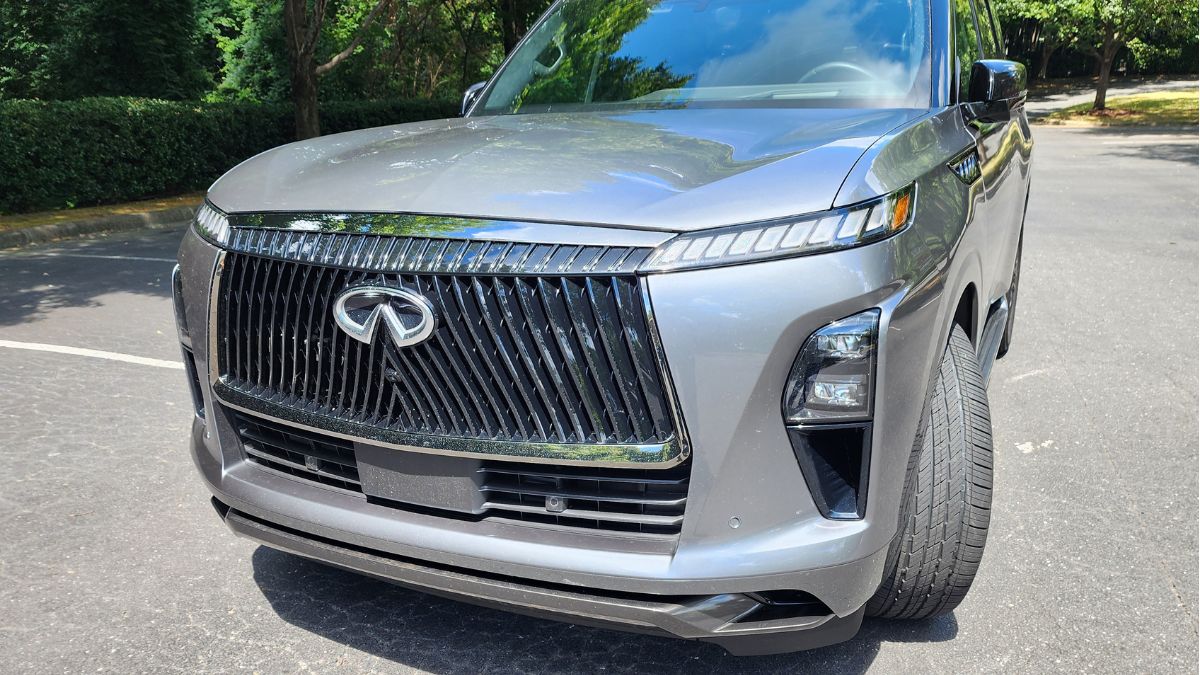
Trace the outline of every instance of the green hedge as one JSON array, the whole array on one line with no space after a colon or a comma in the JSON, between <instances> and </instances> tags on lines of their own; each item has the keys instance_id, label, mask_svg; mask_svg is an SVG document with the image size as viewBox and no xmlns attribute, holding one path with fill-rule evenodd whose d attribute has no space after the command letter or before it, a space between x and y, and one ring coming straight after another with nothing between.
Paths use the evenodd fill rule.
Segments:
<instances>
[{"instance_id":1,"label":"green hedge","mask_svg":"<svg viewBox=\"0 0 1200 675\"><path fill-rule=\"evenodd\" d=\"M295 139L292 108L286 104L176 102L133 98L96 98L71 101L0 100L0 213L13 213L64 207L114 203L204 189L222 173L249 156ZM324 102L321 107L322 130L328 133L406 122L456 116L458 103L439 101Z\"/></svg>"}]
</instances>

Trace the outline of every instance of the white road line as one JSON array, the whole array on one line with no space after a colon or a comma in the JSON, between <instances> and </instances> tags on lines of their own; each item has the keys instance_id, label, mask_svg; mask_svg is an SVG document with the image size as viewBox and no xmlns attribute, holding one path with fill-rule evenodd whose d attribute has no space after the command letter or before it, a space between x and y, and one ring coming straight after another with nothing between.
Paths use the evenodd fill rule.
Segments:
<instances>
[{"instance_id":1,"label":"white road line","mask_svg":"<svg viewBox=\"0 0 1200 675\"><path fill-rule=\"evenodd\" d=\"M1016 375L1008 378L1005 382L1012 383L1034 376L1046 373L1048 369L1038 369L1032 371Z\"/></svg>"},{"instance_id":2,"label":"white road line","mask_svg":"<svg viewBox=\"0 0 1200 675\"><path fill-rule=\"evenodd\" d=\"M6 340L0 340L0 348L8 348L47 352L89 357L156 367L181 370L185 367L182 363L105 351L48 344L19 342Z\"/></svg>"},{"instance_id":3,"label":"white road line","mask_svg":"<svg viewBox=\"0 0 1200 675\"><path fill-rule=\"evenodd\" d=\"M1129 145L1138 146L1161 145L1193 145L1198 143L1197 139L1193 138L1184 139L1168 138L1164 138L1157 136L1151 137L1157 140L1152 140L1146 136L1143 136L1135 139L1108 141L1101 142L1102 145L1109 145L1122 146Z\"/></svg>"},{"instance_id":4,"label":"white road line","mask_svg":"<svg viewBox=\"0 0 1200 675\"><path fill-rule=\"evenodd\" d=\"M175 263L176 259L135 256L87 254L66 253L48 252L41 255L52 257L64 257L117 260L145 261L152 262Z\"/></svg>"}]
</instances>

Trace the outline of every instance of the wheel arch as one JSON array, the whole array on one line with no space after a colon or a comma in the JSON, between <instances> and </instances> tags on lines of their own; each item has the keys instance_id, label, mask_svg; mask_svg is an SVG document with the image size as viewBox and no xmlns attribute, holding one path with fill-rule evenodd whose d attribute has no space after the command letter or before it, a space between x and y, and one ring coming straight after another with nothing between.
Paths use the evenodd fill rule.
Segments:
<instances>
[{"instance_id":1,"label":"wheel arch","mask_svg":"<svg viewBox=\"0 0 1200 675\"><path fill-rule=\"evenodd\" d=\"M977 288L974 282L968 282L965 288L960 292L958 301L953 312L951 325L944 332L947 337L953 326L957 325L962 328L973 345L977 347L979 305Z\"/></svg>"}]
</instances>

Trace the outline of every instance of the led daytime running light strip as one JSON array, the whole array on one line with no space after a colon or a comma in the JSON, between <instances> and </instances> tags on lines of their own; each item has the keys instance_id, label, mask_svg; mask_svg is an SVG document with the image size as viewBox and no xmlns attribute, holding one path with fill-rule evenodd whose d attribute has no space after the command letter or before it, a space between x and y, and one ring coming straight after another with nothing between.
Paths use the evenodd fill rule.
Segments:
<instances>
[{"instance_id":1,"label":"led daytime running light strip","mask_svg":"<svg viewBox=\"0 0 1200 675\"><path fill-rule=\"evenodd\" d=\"M198 210L195 217L195 225L199 233L206 239L213 243L223 246L227 245L230 234L230 225L227 216L205 203Z\"/></svg>"},{"instance_id":2,"label":"led daytime running light strip","mask_svg":"<svg viewBox=\"0 0 1200 675\"><path fill-rule=\"evenodd\" d=\"M888 237L903 230L911 222L915 187L910 185L881 199L853 207L802 217L797 219L731 227L682 234L661 245L640 269L644 272L658 272L735 264L766 259L787 257L862 245Z\"/></svg>"}]
</instances>

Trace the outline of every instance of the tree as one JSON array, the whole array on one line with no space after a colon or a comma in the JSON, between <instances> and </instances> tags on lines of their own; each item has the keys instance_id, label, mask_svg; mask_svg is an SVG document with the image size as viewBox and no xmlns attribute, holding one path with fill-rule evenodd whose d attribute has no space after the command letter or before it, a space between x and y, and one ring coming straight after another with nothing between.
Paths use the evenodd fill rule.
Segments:
<instances>
[{"instance_id":1,"label":"tree","mask_svg":"<svg viewBox=\"0 0 1200 675\"><path fill-rule=\"evenodd\" d=\"M391 0L378 0L368 13L347 46L322 64L318 65L316 59L317 49L330 0L284 0L283 16L289 62L292 101L294 108L297 140L303 140L320 135L317 78L332 71L352 55L361 43L367 31L384 9L391 4Z\"/></svg>"},{"instance_id":2,"label":"tree","mask_svg":"<svg viewBox=\"0 0 1200 675\"><path fill-rule=\"evenodd\" d=\"M65 99L92 96L144 96L173 99L193 99L211 85L199 54L199 34L194 0L40 0L0 0L0 89L6 97Z\"/></svg>"},{"instance_id":3,"label":"tree","mask_svg":"<svg viewBox=\"0 0 1200 675\"><path fill-rule=\"evenodd\" d=\"M1111 77L1112 66L1119 51L1133 41L1145 44L1157 41L1183 41L1196 35L1196 17L1198 9L1196 0L1078 0L1078 5L1072 4L1080 33L1081 47L1096 60L1098 77L1093 111L1106 110L1106 99Z\"/></svg>"},{"instance_id":4,"label":"tree","mask_svg":"<svg viewBox=\"0 0 1200 675\"><path fill-rule=\"evenodd\" d=\"M1004 0L996 6L1002 25L1024 24L1033 26L1024 41L1038 54L1038 63L1036 71L1036 79L1045 79L1051 57L1061 48L1071 44L1079 35L1077 15L1079 0Z\"/></svg>"},{"instance_id":5,"label":"tree","mask_svg":"<svg viewBox=\"0 0 1200 675\"><path fill-rule=\"evenodd\" d=\"M549 6L551 0L495 0L494 12L500 27L501 40L505 55L510 53L540 14Z\"/></svg>"},{"instance_id":6,"label":"tree","mask_svg":"<svg viewBox=\"0 0 1200 675\"><path fill-rule=\"evenodd\" d=\"M282 19L283 0L202 0L199 15L201 27L210 45L208 61L215 86L206 97L210 100L232 100L262 102L283 102L289 100L290 94L288 58Z\"/></svg>"}]
</instances>

